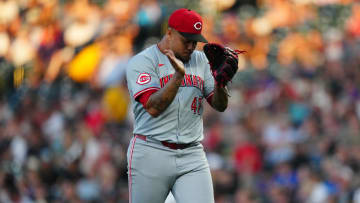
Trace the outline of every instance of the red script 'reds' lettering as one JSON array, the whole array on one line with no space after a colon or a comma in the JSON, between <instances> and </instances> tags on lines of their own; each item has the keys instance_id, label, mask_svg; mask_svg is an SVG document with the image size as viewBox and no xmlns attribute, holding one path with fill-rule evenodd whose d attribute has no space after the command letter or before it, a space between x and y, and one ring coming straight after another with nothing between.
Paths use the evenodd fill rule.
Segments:
<instances>
[{"instance_id":1,"label":"red script 'reds' lettering","mask_svg":"<svg viewBox=\"0 0 360 203\"><path fill-rule=\"evenodd\" d=\"M136 83L142 85L149 83L151 81L151 77L150 74L146 73L142 73L138 76L137 81Z\"/></svg>"}]
</instances>

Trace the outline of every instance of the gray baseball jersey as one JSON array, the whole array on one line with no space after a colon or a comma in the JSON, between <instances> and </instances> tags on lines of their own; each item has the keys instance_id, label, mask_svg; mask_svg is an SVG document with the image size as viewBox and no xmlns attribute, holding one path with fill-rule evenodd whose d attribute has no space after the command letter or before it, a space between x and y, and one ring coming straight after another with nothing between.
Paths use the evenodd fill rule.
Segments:
<instances>
[{"instance_id":1,"label":"gray baseball jersey","mask_svg":"<svg viewBox=\"0 0 360 203\"><path fill-rule=\"evenodd\" d=\"M157 90L165 86L167 82L171 79L175 71L166 55L163 54L155 44L136 55L129 61L126 72L127 83L132 101L132 107L135 117L134 134L141 134L160 141L166 141L176 143L189 143L201 141L203 138L202 104L204 100L213 94L214 86L214 80L211 74L207 58L204 53L195 50L192 54L189 62L185 64L185 74L184 79L173 101L164 112L154 119L144 108L141 103L136 101L139 95L151 90Z\"/></svg>"}]
</instances>

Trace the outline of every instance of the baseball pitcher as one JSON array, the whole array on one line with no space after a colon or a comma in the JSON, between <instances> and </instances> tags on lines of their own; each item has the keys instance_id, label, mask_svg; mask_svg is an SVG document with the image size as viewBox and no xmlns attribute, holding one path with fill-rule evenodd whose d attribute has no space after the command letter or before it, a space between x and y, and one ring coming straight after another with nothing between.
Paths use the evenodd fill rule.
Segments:
<instances>
[{"instance_id":1,"label":"baseball pitcher","mask_svg":"<svg viewBox=\"0 0 360 203\"><path fill-rule=\"evenodd\" d=\"M228 81L232 79L237 70L237 52L217 44L207 44L203 47L205 53L195 50L198 41L208 43L201 34L203 23L201 16L194 11L187 9L180 9L173 12L168 21L169 26L166 33L159 43L153 45L136 55L129 61L126 72L127 83L132 102L132 109L135 117L133 137L130 142L127 155L128 165L129 199L131 203L163 203L171 191L177 203L210 203L214 202L213 188L210 171L201 141L203 137L202 105L205 99L215 110L222 112L227 108L228 96L225 88Z\"/></svg>"}]
</instances>

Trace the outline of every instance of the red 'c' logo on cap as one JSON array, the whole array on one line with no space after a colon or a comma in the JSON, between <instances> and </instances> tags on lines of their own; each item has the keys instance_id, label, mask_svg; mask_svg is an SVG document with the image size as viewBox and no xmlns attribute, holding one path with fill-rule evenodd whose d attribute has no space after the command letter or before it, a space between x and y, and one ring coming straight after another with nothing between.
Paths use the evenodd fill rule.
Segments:
<instances>
[{"instance_id":1,"label":"red 'c' logo on cap","mask_svg":"<svg viewBox=\"0 0 360 203\"><path fill-rule=\"evenodd\" d=\"M194 24L194 28L197 30L200 30L202 27L202 23L201 22L197 22Z\"/></svg>"}]
</instances>

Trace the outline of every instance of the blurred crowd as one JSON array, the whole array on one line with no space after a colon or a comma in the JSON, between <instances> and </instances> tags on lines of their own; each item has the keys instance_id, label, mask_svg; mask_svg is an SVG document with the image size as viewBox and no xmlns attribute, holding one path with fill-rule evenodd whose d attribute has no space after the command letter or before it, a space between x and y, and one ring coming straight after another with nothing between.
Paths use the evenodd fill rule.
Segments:
<instances>
[{"instance_id":1,"label":"blurred crowd","mask_svg":"<svg viewBox=\"0 0 360 203\"><path fill-rule=\"evenodd\" d=\"M345 203L349 202L360 203L360 54L360 3L350 0L213 0L185 1L149 0L0 0L0 202L128 202L126 154L128 143L132 135L133 116L129 106L129 99L124 76L127 61L132 56L160 39L166 28L167 16L174 10L181 7L193 8L202 14L205 23L203 32L208 41L221 43L234 48L248 51L239 57L239 71L230 86L229 108L223 113L218 113L205 104L204 119L205 147L214 182L215 198L217 203L277 203L296 202L317 203L334 202ZM197 49L202 50L203 43L199 43Z\"/></svg>"}]
</instances>

